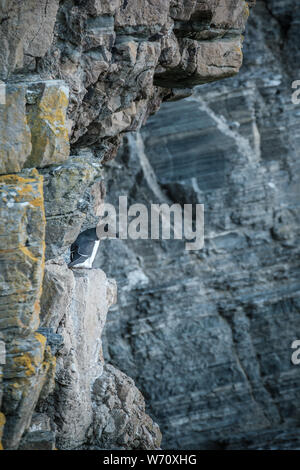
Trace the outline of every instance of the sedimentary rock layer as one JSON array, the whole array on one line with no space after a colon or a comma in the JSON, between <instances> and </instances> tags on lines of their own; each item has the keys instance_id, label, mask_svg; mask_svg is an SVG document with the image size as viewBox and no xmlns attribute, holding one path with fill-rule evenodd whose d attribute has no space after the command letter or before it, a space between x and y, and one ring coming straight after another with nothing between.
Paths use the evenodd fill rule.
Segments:
<instances>
[{"instance_id":1,"label":"sedimentary rock layer","mask_svg":"<svg viewBox=\"0 0 300 470\"><path fill-rule=\"evenodd\" d=\"M299 41L297 2L259 1L249 20L244 47L245 63L237 78L199 87L192 97L180 102L166 103L138 134L129 135L116 162L107 169L108 200L117 205L119 195L129 194L131 203L205 203L205 246L201 252L187 253L181 241L106 241L107 247L98 257L97 266L106 266L109 275L116 278L119 288L119 302L108 321L104 352L107 360L134 378L148 400L149 412L159 423L163 436L162 446L170 448L299 448L299 369L291 363L292 342L299 337L299 141L299 106L292 103L292 81L299 79L295 46Z\"/></svg>"},{"instance_id":2,"label":"sedimentary rock layer","mask_svg":"<svg viewBox=\"0 0 300 470\"><path fill-rule=\"evenodd\" d=\"M113 299L113 289L102 270L73 273L65 266L69 247L82 228L95 225L104 196L101 164L115 156L124 133L140 128L150 114L156 111L163 100L173 100L191 94L189 87L235 75L242 64L242 33L249 12L245 0L191 1L172 0L134 1L31 0L26 2L0 2L0 80L0 118L1 252L1 352L0 371L1 391L0 438L4 427L3 441L6 449L97 448L158 448L161 436L158 428L145 413L144 401L131 379L111 366L102 364L101 335L107 311ZM45 247L48 263L43 284Z\"/></svg>"}]
</instances>

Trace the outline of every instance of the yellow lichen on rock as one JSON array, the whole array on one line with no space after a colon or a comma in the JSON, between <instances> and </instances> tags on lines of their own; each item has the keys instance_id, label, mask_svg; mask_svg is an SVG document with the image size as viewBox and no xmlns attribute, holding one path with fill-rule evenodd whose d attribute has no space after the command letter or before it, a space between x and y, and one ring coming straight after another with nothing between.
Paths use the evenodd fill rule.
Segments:
<instances>
[{"instance_id":1,"label":"yellow lichen on rock","mask_svg":"<svg viewBox=\"0 0 300 470\"><path fill-rule=\"evenodd\" d=\"M15 361L16 365L20 367L21 369L25 369L25 372L26 376L30 376L34 374L35 374L36 370L32 363L32 360L29 354L25 354L23 353L15 359Z\"/></svg>"},{"instance_id":2,"label":"yellow lichen on rock","mask_svg":"<svg viewBox=\"0 0 300 470\"><path fill-rule=\"evenodd\" d=\"M27 171L22 174L0 176L0 261L1 267L0 284L3 294L3 301L0 307L0 327L12 328L25 331L35 331L39 322L39 300L41 293L44 267L45 235L45 219L43 195L43 177L34 169L33 171Z\"/></svg>"},{"instance_id":3,"label":"yellow lichen on rock","mask_svg":"<svg viewBox=\"0 0 300 470\"><path fill-rule=\"evenodd\" d=\"M21 171L27 159L31 152L31 133L27 121L25 108L26 106L26 88L18 84L6 86L6 105L1 107L0 130L0 174Z\"/></svg>"},{"instance_id":4,"label":"yellow lichen on rock","mask_svg":"<svg viewBox=\"0 0 300 470\"><path fill-rule=\"evenodd\" d=\"M24 432L27 428L37 402L43 391L43 396L52 388L55 368L55 361L46 342L46 338L35 331L39 325L40 301L44 271L45 233L45 219L43 189L43 177L35 170L24 170L23 173L0 176L0 260L1 266L0 285L3 295L3 301L0 306L0 325L11 338L6 345L6 361L3 367L3 387L5 399L3 410L6 417L6 423L3 436L4 447L8 449L16 449Z\"/></svg>"},{"instance_id":5,"label":"yellow lichen on rock","mask_svg":"<svg viewBox=\"0 0 300 470\"><path fill-rule=\"evenodd\" d=\"M17 448L23 433L28 426L37 401L41 396L44 397L54 388L54 379L56 360L52 355L49 346L46 345L46 337L36 332L25 337L16 336L7 347L7 360L4 369L4 380L3 387L5 396L10 398L4 403L4 410L6 417L7 423L4 430L4 439L5 448L12 449Z\"/></svg>"},{"instance_id":6,"label":"yellow lichen on rock","mask_svg":"<svg viewBox=\"0 0 300 470\"><path fill-rule=\"evenodd\" d=\"M69 156L69 139L66 118L69 91L64 82L59 80L48 80L50 81L8 83L6 87L6 105L1 109L0 128L0 174L21 172L24 167L42 167L49 164L64 162Z\"/></svg>"},{"instance_id":7,"label":"yellow lichen on rock","mask_svg":"<svg viewBox=\"0 0 300 470\"><path fill-rule=\"evenodd\" d=\"M31 130L32 152L26 162L26 167L34 167L43 166L57 162L61 162L67 159L69 155L69 142L68 131L66 123L66 114L68 103L68 90L65 85L58 81L50 81L36 84L32 92L37 94L36 101L32 104L27 106L28 112L27 117L29 126Z\"/></svg>"},{"instance_id":8,"label":"yellow lichen on rock","mask_svg":"<svg viewBox=\"0 0 300 470\"><path fill-rule=\"evenodd\" d=\"M0 450L3 450L2 439L4 426L6 421L4 414L0 412Z\"/></svg>"},{"instance_id":9,"label":"yellow lichen on rock","mask_svg":"<svg viewBox=\"0 0 300 470\"><path fill-rule=\"evenodd\" d=\"M6 345L6 361L3 367L3 374L1 386L4 392L5 400L2 405L6 418L6 424L4 428L4 414L0 415L0 441L3 432L3 441L6 449L17 449L24 432L27 428L38 399L46 396L53 389L56 363L44 336L36 332L39 325L40 302L45 260L45 217L43 187L43 178L35 168L21 171L25 167L37 167L64 161L69 157L69 142L66 121L66 112L68 104L68 90L61 81L45 81L47 82L20 83L8 87L7 101L10 106L0 123L2 142L0 149L1 162L0 173L10 173L0 177L0 288L2 292L2 301L0 307L0 326L10 338ZM14 133L14 120L18 124ZM20 145L9 145L18 141Z\"/></svg>"},{"instance_id":10,"label":"yellow lichen on rock","mask_svg":"<svg viewBox=\"0 0 300 470\"><path fill-rule=\"evenodd\" d=\"M35 338L39 341L42 346L43 346L44 350L46 349L46 337L43 335L37 332L34 333Z\"/></svg>"}]
</instances>

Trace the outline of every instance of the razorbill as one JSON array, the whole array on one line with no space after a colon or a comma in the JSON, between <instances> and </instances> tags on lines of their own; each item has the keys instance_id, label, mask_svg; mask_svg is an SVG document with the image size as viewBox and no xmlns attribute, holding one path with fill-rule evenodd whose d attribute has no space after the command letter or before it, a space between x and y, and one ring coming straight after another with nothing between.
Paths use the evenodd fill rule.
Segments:
<instances>
[{"instance_id":1,"label":"razorbill","mask_svg":"<svg viewBox=\"0 0 300 470\"><path fill-rule=\"evenodd\" d=\"M97 235L96 228L92 228L86 230L79 234L76 240L71 246L71 250L70 257L71 261L68 265L69 268L73 267L76 268L91 268L97 252L99 245L100 241Z\"/></svg>"}]
</instances>

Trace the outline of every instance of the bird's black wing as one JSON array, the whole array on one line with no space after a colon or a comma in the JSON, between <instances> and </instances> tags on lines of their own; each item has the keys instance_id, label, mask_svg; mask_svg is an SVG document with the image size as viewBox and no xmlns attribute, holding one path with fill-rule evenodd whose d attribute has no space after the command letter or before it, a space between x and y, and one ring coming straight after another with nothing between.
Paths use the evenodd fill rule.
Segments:
<instances>
[{"instance_id":1,"label":"bird's black wing","mask_svg":"<svg viewBox=\"0 0 300 470\"><path fill-rule=\"evenodd\" d=\"M80 242L80 245L76 240L71 246L71 256L70 254L71 262L68 266L71 267L82 263L88 259L92 254L94 247L95 242L92 240L84 240Z\"/></svg>"},{"instance_id":2,"label":"bird's black wing","mask_svg":"<svg viewBox=\"0 0 300 470\"><path fill-rule=\"evenodd\" d=\"M73 243L72 243L70 251L70 256L71 262L73 262L76 256L77 253L78 255L78 246L76 241Z\"/></svg>"},{"instance_id":3,"label":"bird's black wing","mask_svg":"<svg viewBox=\"0 0 300 470\"><path fill-rule=\"evenodd\" d=\"M77 247L76 252L80 255L87 258L91 256L94 248L95 242L94 240L83 240L85 241L81 241L80 246Z\"/></svg>"},{"instance_id":4,"label":"bird's black wing","mask_svg":"<svg viewBox=\"0 0 300 470\"><path fill-rule=\"evenodd\" d=\"M95 243L98 239L96 231L96 228L92 228L86 230L78 235L77 239L75 241L71 246L71 252L70 257L71 261L68 266L71 267L82 263L88 259L92 255Z\"/></svg>"}]
</instances>

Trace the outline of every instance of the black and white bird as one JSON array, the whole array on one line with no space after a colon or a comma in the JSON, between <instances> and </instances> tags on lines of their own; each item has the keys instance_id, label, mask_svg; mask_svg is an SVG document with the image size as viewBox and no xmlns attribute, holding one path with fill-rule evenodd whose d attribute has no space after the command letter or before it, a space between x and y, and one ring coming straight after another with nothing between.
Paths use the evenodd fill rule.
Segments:
<instances>
[{"instance_id":1,"label":"black and white bird","mask_svg":"<svg viewBox=\"0 0 300 470\"><path fill-rule=\"evenodd\" d=\"M91 268L97 252L99 245L100 241L97 235L96 228L92 228L84 231L80 233L75 241L71 246L71 250L70 257L71 261L68 265L69 268L73 267L78 268Z\"/></svg>"}]
</instances>

